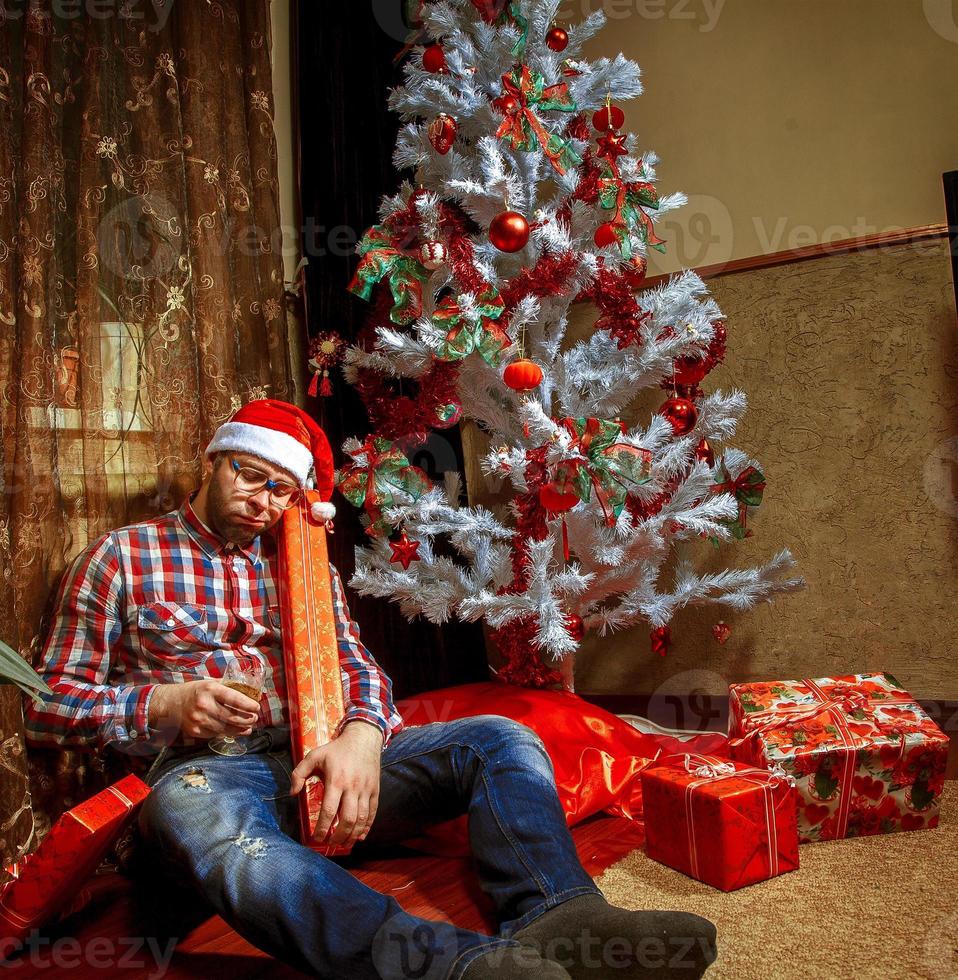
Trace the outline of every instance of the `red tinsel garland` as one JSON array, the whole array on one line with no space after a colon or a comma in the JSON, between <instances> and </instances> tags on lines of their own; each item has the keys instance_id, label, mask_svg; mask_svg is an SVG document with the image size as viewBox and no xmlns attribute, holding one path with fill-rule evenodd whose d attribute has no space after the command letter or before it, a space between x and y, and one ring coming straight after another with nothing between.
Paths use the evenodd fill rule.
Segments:
<instances>
[{"instance_id":1,"label":"red tinsel garland","mask_svg":"<svg viewBox=\"0 0 958 980\"><path fill-rule=\"evenodd\" d=\"M524 268L510 281L501 293L507 311L511 312L518 303L527 296L547 297L561 295L568 291L567 283L578 267L579 261L578 254L571 250L556 254L547 253L540 257L532 270Z\"/></svg>"},{"instance_id":2,"label":"red tinsel garland","mask_svg":"<svg viewBox=\"0 0 958 980\"><path fill-rule=\"evenodd\" d=\"M458 404L457 384L459 373L457 365L436 360L432 366L419 380L403 379L401 388L397 391L380 372L369 369L359 369L355 386L367 410L371 425L376 435L396 442L407 455L410 450L426 442L432 429L440 428L438 411L442 406Z\"/></svg>"},{"instance_id":3,"label":"red tinsel garland","mask_svg":"<svg viewBox=\"0 0 958 980\"><path fill-rule=\"evenodd\" d=\"M651 313L641 309L635 295L635 288L627 273L608 268L601 258L596 278L588 289L579 294L577 301L589 300L599 309L600 315L595 324L595 329L608 331L620 350L632 345L639 346L641 342L641 328L651 317Z\"/></svg>"},{"instance_id":4,"label":"red tinsel garland","mask_svg":"<svg viewBox=\"0 0 958 980\"><path fill-rule=\"evenodd\" d=\"M491 638L504 659L504 664L498 669L497 680L514 685L538 688L545 688L562 683L562 677L559 671L549 667L544 663L533 645L537 629L536 619L533 615L512 621L502 628L492 631Z\"/></svg>"},{"instance_id":5,"label":"red tinsel garland","mask_svg":"<svg viewBox=\"0 0 958 980\"><path fill-rule=\"evenodd\" d=\"M525 472L525 480L530 489L516 498L514 505L516 520L516 536L512 552L513 581L501 588L497 594L518 594L526 589L525 571L529 564L527 540L544 540L548 534L545 512L539 500L539 488L550 477L545 460L546 446L526 451L527 466ZM536 616L528 616L512 622L505 627L493 631L491 637L506 662L498 671L499 680L521 686L546 687L562 682L561 673L543 663L533 643L537 629Z\"/></svg>"}]
</instances>

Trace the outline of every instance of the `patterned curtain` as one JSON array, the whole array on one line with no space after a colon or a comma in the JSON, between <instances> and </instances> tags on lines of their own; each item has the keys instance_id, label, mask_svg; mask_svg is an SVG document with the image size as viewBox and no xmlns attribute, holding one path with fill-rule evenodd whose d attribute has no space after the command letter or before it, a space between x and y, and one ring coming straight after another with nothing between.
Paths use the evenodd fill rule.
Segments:
<instances>
[{"instance_id":1,"label":"patterned curtain","mask_svg":"<svg viewBox=\"0 0 958 980\"><path fill-rule=\"evenodd\" d=\"M217 425L255 396L294 399L290 334L284 305L270 60L269 0L201 0L85 5L32 0L0 15L0 638L35 659L49 619L51 599L65 567L86 544L110 529L174 509L200 479L202 450ZM112 774L96 771L89 752L31 752L32 781L28 776L19 696L11 686L0 686L0 860L8 860L44 833L52 817L93 791Z\"/></svg>"}]
</instances>

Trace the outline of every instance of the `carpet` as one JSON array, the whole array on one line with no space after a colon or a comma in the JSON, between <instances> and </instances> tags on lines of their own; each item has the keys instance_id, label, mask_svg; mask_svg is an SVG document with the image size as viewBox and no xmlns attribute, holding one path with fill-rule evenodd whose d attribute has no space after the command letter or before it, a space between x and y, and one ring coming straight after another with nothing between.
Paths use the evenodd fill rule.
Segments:
<instances>
[{"instance_id":1,"label":"carpet","mask_svg":"<svg viewBox=\"0 0 958 980\"><path fill-rule=\"evenodd\" d=\"M947 782L938 829L805 845L800 848L800 870L729 893L721 892L647 858L642 850L636 850L594 879L611 903L630 908L674 908L701 914L717 924L720 956L706 975L706 979L779 980L826 978L951 980L958 975L958 781Z\"/></svg>"}]
</instances>

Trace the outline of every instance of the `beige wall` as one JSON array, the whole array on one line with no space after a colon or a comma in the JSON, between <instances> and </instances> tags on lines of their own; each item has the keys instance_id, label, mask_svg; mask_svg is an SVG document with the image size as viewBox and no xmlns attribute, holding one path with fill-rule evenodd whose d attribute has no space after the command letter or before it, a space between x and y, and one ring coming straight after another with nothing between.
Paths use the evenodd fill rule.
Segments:
<instances>
[{"instance_id":1,"label":"beige wall","mask_svg":"<svg viewBox=\"0 0 958 980\"><path fill-rule=\"evenodd\" d=\"M659 190L686 192L690 205L663 218L669 252L650 261L655 272L667 272L888 230L944 222L941 173L958 167L958 9L953 0L564 0L562 12L573 23L593 9L604 9L610 25L587 46L588 59L623 52L642 66L645 95L624 104L627 129L638 134L640 147L659 153Z\"/></svg>"}]
</instances>

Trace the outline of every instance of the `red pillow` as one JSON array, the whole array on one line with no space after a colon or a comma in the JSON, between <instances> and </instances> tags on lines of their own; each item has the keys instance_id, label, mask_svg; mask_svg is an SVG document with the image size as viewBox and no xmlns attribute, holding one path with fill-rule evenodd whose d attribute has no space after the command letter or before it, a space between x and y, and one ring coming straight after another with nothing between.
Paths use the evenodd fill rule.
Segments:
<instances>
[{"instance_id":1,"label":"red pillow","mask_svg":"<svg viewBox=\"0 0 958 980\"><path fill-rule=\"evenodd\" d=\"M599 811L641 820L641 795L639 775L661 751L670 753L690 750L688 745L676 738L643 734L623 720L569 692L518 687L498 682L482 682L426 692L396 703L406 724L421 724L486 714L500 715L525 724L542 738L554 766L558 795L570 827ZM436 825L424 835L404 843L433 854L458 855L469 854L465 815Z\"/></svg>"}]
</instances>

